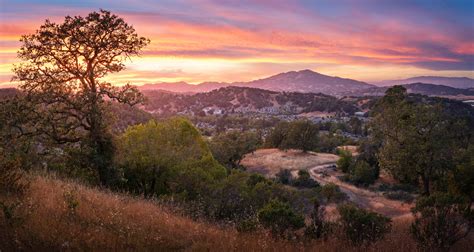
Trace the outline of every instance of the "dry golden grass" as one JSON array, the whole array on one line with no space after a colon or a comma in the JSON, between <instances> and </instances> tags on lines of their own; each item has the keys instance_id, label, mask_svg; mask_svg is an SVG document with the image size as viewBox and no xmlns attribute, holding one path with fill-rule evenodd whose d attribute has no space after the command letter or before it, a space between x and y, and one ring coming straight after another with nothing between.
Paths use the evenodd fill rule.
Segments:
<instances>
[{"instance_id":1,"label":"dry golden grass","mask_svg":"<svg viewBox=\"0 0 474 252\"><path fill-rule=\"evenodd\" d=\"M308 169L318 165L322 165L326 164L335 163L339 158L337 155L325 153L318 153L310 152L304 153L299 150L290 150L284 151L272 148L273 149L260 149L251 154L247 154L241 162L242 165L246 167L248 171L263 173L270 177L273 176L282 169L296 170L303 169Z\"/></svg>"},{"instance_id":2,"label":"dry golden grass","mask_svg":"<svg viewBox=\"0 0 474 252\"><path fill-rule=\"evenodd\" d=\"M357 251L413 251L417 248L407 233L407 223L403 220L394 222L394 231L383 240L368 248L354 248L341 238L333 238L326 241L297 242L274 240L266 233L240 234L232 228L221 228L214 224L201 221L195 221L175 213L170 209L151 201L87 187L74 182L67 182L48 177L34 176L31 180L31 187L21 199L21 203L14 212L15 222L8 221L2 213L0 227L0 251L16 250L39 251L47 250L114 251L130 250L149 251L189 250L196 251ZM1 195L1 201L13 201L17 199ZM465 243L458 247L458 251L469 247L473 243Z\"/></svg>"}]
</instances>

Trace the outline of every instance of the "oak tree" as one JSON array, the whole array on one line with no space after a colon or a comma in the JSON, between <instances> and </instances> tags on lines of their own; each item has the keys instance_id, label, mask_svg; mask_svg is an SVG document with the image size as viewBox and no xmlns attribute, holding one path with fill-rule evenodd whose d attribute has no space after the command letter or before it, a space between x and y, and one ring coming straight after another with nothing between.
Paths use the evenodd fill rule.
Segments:
<instances>
[{"instance_id":1,"label":"oak tree","mask_svg":"<svg viewBox=\"0 0 474 252\"><path fill-rule=\"evenodd\" d=\"M101 183L106 184L113 153L113 148L108 131L106 108L108 100L131 105L139 104L144 99L137 89L128 84L122 87L117 87L104 79L108 74L119 72L125 68L124 61L138 54L150 41L146 38L138 36L134 28L122 19L108 11L102 10L88 14L86 17L78 16L67 16L61 24L46 20L35 33L22 36L20 40L22 44L17 56L24 61L13 68L15 75L14 80L20 81L19 89L23 92L23 101L28 104L32 112L28 121L30 125L23 125L23 129L28 129L31 134L40 135L56 144L78 143L89 148L89 157L92 168L98 172Z\"/></svg>"}]
</instances>

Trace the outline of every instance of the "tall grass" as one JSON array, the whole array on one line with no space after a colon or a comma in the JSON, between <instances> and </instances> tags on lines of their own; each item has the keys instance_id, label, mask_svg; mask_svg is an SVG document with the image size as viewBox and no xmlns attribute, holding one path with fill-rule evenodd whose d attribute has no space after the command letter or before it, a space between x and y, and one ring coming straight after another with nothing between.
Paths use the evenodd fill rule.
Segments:
<instances>
[{"instance_id":1,"label":"tall grass","mask_svg":"<svg viewBox=\"0 0 474 252\"><path fill-rule=\"evenodd\" d=\"M12 216L6 216L3 210L0 226L0 247L1 251L19 250L80 250L91 251L130 250L154 250L233 251L400 251L414 251L417 247L408 234L406 221L401 220L395 221L393 231L382 240L367 248L354 248L341 237L337 237L324 241L297 241L275 240L265 231L243 234L230 227L220 227L213 223L193 220L155 202L131 196L118 194L85 186L72 181L66 181L38 175L32 177L30 187L19 200L4 195L0 196L1 202L17 202L16 207L12 207ZM473 243L459 243L457 250L469 250Z\"/></svg>"}]
</instances>

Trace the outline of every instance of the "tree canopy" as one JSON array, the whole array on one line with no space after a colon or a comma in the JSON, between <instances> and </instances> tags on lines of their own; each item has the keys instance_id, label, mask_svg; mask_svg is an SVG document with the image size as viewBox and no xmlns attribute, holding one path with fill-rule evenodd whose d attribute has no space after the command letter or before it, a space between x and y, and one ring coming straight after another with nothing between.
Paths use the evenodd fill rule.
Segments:
<instances>
[{"instance_id":1,"label":"tree canopy","mask_svg":"<svg viewBox=\"0 0 474 252\"><path fill-rule=\"evenodd\" d=\"M56 144L75 143L80 142L89 148L90 161L99 174L102 183L106 183L107 171L111 163L113 149L107 127L106 101L112 100L132 105L142 102L143 98L137 89L128 84L121 87L117 87L103 79L109 74L121 71L125 68L124 61L137 54L149 43L148 39L138 36L133 27L126 23L123 19L104 10L89 13L86 17L78 16L67 16L62 23L58 24L48 20L33 34L21 36L21 47L17 56L23 61L14 67L15 80L22 82L19 87L23 95L21 99L28 109L28 121L22 125L21 133L38 135Z\"/></svg>"}]
</instances>

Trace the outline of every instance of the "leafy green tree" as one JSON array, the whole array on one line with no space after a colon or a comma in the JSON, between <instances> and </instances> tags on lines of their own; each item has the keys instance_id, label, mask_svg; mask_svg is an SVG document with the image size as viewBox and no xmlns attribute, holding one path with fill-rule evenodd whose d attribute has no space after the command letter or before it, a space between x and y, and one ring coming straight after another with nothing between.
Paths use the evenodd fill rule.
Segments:
<instances>
[{"instance_id":1,"label":"leafy green tree","mask_svg":"<svg viewBox=\"0 0 474 252\"><path fill-rule=\"evenodd\" d=\"M283 236L287 232L304 227L304 218L302 215L295 213L288 203L284 203L280 201L276 200L272 200L266 205L258 212L258 218L263 226L270 229L274 235L279 236Z\"/></svg>"},{"instance_id":2,"label":"leafy green tree","mask_svg":"<svg viewBox=\"0 0 474 252\"><path fill-rule=\"evenodd\" d=\"M224 177L226 172L213 157L206 143L198 131L189 121L179 118L174 118L163 122L150 121L146 123L130 127L121 135L117 142L118 151L117 156L117 162L124 170L126 185L129 189L138 193L143 193L147 198L157 194L182 192L193 194L201 187L213 180Z\"/></svg>"},{"instance_id":3,"label":"leafy green tree","mask_svg":"<svg viewBox=\"0 0 474 252\"><path fill-rule=\"evenodd\" d=\"M24 95L22 100L32 112L28 114L28 122L22 125L23 134L40 135L57 144L76 143L82 143L83 147L89 148L89 157L90 165L98 172L101 183L106 185L111 168L114 149L108 127L106 108L108 99L127 104L134 105L142 101L142 97L138 90L129 85L117 87L103 79L107 74L118 72L125 68L123 61L135 55L149 43L148 39L138 36L133 27L129 25L121 18L104 10L93 12L85 17L77 16L73 17L67 16L62 24L57 24L48 20L33 34L22 36L21 40L22 45L17 56L24 61L13 69L15 75L14 79L21 82L19 88Z\"/></svg>"},{"instance_id":4,"label":"leafy green tree","mask_svg":"<svg viewBox=\"0 0 474 252\"><path fill-rule=\"evenodd\" d=\"M456 156L456 166L452 174L450 174L449 181L449 191L454 194L467 196L471 202L474 202L474 144L470 144L467 149L460 149Z\"/></svg>"},{"instance_id":5,"label":"leafy green tree","mask_svg":"<svg viewBox=\"0 0 474 252\"><path fill-rule=\"evenodd\" d=\"M383 238L384 235L390 231L391 227L391 220L385 216L362 209L348 204L338 206L340 217L339 221L345 234L350 241L356 245L369 244Z\"/></svg>"},{"instance_id":6,"label":"leafy green tree","mask_svg":"<svg viewBox=\"0 0 474 252\"><path fill-rule=\"evenodd\" d=\"M240 168L240 163L245 154L250 153L256 150L261 143L261 139L253 132L249 132L230 131L216 135L212 139L209 143L209 145L214 157L222 164L231 169L234 168Z\"/></svg>"},{"instance_id":7,"label":"leafy green tree","mask_svg":"<svg viewBox=\"0 0 474 252\"><path fill-rule=\"evenodd\" d=\"M300 120L289 123L290 125L288 133L283 144L285 148L299 149L305 152L313 150L317 147L318 142L319 130L318 126L314 124L308 120Z\"/></svg>"},{"instance_id":8,"label":"leafy green tree","mask_svg":"<svg viewBox=\"0 0 474 252\"><path fill-rule=\"evenodd\" d=\"M363 127L362 122L359 118L355 117L351 117L351 118L348 123L350 127L352 133L355 134L362 134L363 130L362 125Z\"/></svg>"},{"instance_id":9,"label":"leafy green tree","mask_svg":"<svg viewBox=\"0 0 474 252\"><path fill-rule=\"evenodd\" d=\"M441 102L436 101L432 102L424 101L421 97L407 95L406 89L399 85L388 90L385 95L376 105L372 127L375 135L384 141L379 150L378 157L381 168L387 170L396 178L403 182L409 182L415 184L420 180L424 195L429 195L435 182L442 181L454 167L453 157L455 152L464 142L465 135L471 131L467 129L465 120L452 117Z\"/></svg>"},{"instance_id":10,"label":"leafy green tree","mask_svg":"<svg viewBox=\"0 0 474 252\"><path fill-rule=\"evenodd\" d=\"M466 199L460 196L456 196L446 193L435 193L426 197L422 197L417 200L416 205L412 210L415 220L411 226L411 233L422 249L447 249L462 238L468 235L474 224L474 214L471 205Z\"/></svg>"},{"instance_id":11,"label":"leafy green tree","mask_svg":"<svg viewBox=\"0 0 474 252\"><path fill-rule=\"evenodd\" d=\"M270 131L269 135L266 139L266 145L270 147L278 148L283 149L285 148L285 143L289 131L290 125L287 121L283 121L281 122L280 122Z\"/></svg>"}]
</instances>

